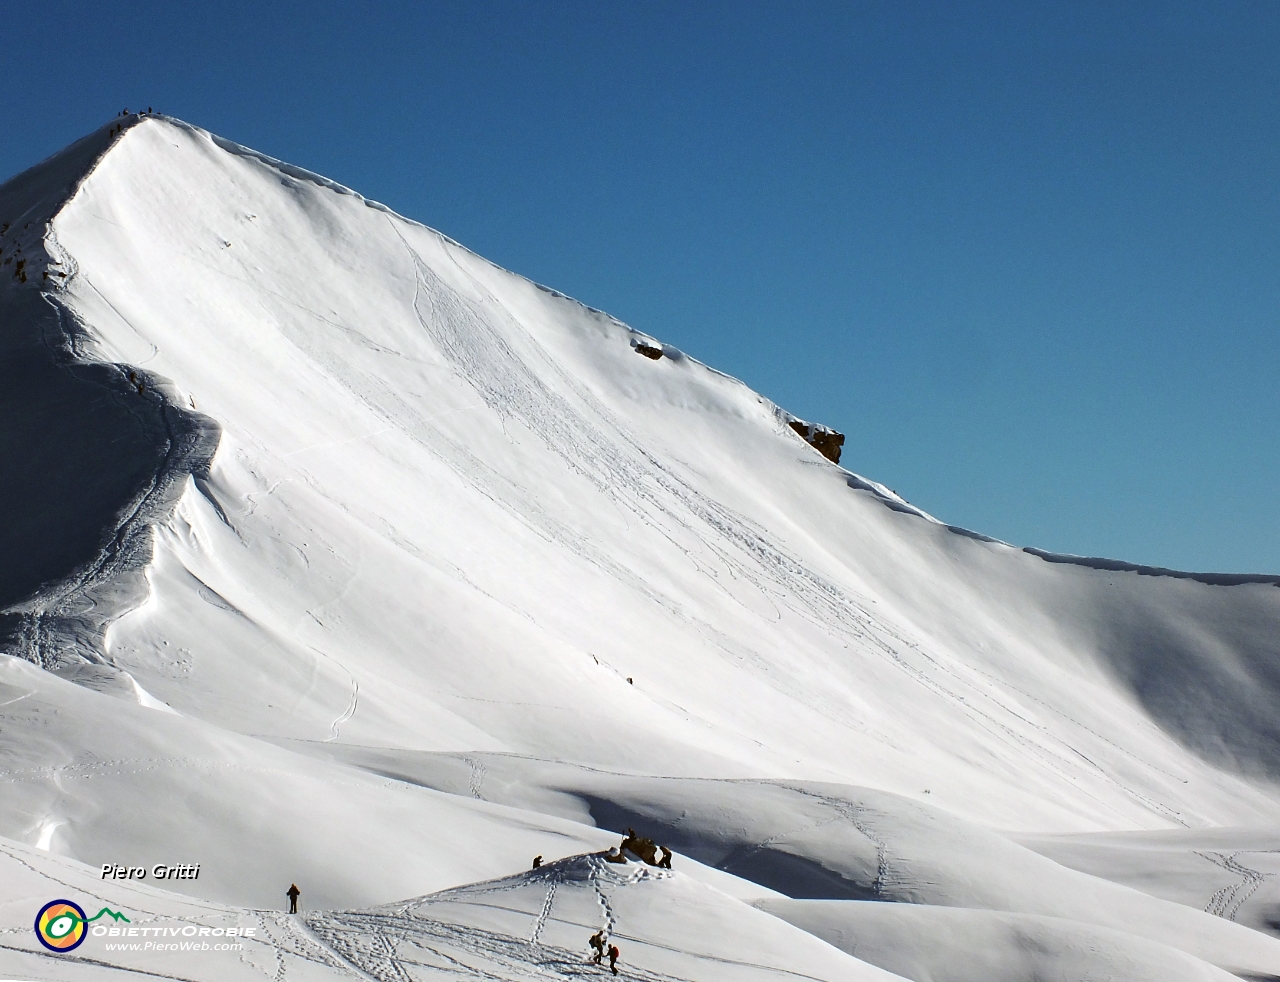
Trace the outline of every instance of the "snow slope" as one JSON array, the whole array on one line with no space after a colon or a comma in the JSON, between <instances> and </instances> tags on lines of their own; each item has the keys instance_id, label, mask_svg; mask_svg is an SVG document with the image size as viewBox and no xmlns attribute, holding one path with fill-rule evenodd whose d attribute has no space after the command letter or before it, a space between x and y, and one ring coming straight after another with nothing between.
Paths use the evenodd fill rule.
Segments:
<instances>
[{"instance_id":1,"label":"snow slope","mask_svg":"<svg viewBox=\"0 0 1280 982\"><path fill-rule=\"evenodd\" d=\"M3 328L7 524L0 538L0 734L0 835L85 864L202 861L202 877L169 888L240 909L271 906L291 880L324 910L364 910L522 870L535 852L554 858L601 850L629 822L675 847L686 872L708 866L685 906L718 918L716 931L755 934L766 915L742 902L767 896L892 900L913 904L1053 919L1046 938L1108 930L1234 972L1280 975L1280 944L1264 891L1247 928L1199 902L1196 882L1164 891L1035 849L1045 836L1277 827L1280 809L1280 578L1188 575L1035 553L943 525L875 483L832 464L791 430L789 414L742 384L604 314L514 275L339 185L167 118L125 117L0 188L0 322ZM996 934L1012 923L975 913Z\"/></svg>"},{"instance_id":2,"label":"snow slope","mask_svg":"<svg viewBox=\"0 0 1280 982\"><path fill-rule=\"evenodd\" d=\"M1066 867L1130 886L1152 895L1206 911L1257 930L1280 936L1280 830L1274 826L1266 829L1233 828L1185 829L1025 838L1022 844Z\"/></svg>"},{"instance_id":3,"label":"snow slope","mask_svg":"<svg viewBox=\"0 0 1280 982\"><path fill-rule=\"evenodd\" d=\"M305 980L358 979L392 982L479 975L495 980L585 976L598 978L608 971L589 963L588 937L601 929L620 950L624 975L652 982L694 978L781 982L798 977L835 981L891 982L898 977L840 951L807 933L677 872L608 864L598 855L577 855L534 871L372 909L305 911L299 916L195 901L170 892L131 883L103 885L91 869L0 838L0 864L8 894L0 903L0 965L33 978L112 980L144 976L230 982L265 978ZM42 950L29 926L29 908L41 898L70 892L81 898L89 916L104 905L129 920L103 922L121 934L92 936L73 952L57 954ZM208 949L181 948L183 944L209 945Z\"/></svg>"},{"instance_id":4,"label":"snow slope","mask_svg":"<svg viewBox=\"0 0 1280 982\"><path fill-rule=\"evenodd\" d=\"M922 905L878 904L854 901L786 900L761 904L762 908L844 950L904 977L942 982L1016 982L1027 979L1056 978L1087 979L1123 977L1127 982L1230 982L1236 977L1186 953L1143 941L1129 934L1104 928L1082 929L1078 923L1051 918Z\"/></svg>"}]
</instances>

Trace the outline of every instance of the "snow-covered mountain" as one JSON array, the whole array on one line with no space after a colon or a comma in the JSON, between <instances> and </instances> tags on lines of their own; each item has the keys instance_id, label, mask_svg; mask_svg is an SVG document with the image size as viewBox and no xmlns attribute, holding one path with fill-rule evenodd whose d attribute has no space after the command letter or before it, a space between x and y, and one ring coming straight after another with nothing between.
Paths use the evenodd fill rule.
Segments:
<instances>
[{"instance_id":1,"label":"snow-covered mountain","mask_svg":"<svg viewBox=\"0 0 1280 982\"><path fill-rule=\"evenodd\" d=\"M936 979L1280 977L1280 577L1187 574L1029 551L946 525L838 464L837 437L653 337L484 261L455 242L327 180L165 117L123 117L0 187L0 264L6 524L0 538L0 868L0 971L117 978L127 969L205 978L423 978L445 973L515 979L602 971L581 960L594 929L623 940L622 973L647 978L889 978ZM97 935L72 954L45 953L29 927L44 893L62 891L155 918L258 923L257 941L231 956L108 950ZM672 871L606 863L597 855L630 826L676 850ZM102 881L96 867L200 863L198 879ZM270 915L294 881L310 915Z\"/></svg>"}]
</instances>

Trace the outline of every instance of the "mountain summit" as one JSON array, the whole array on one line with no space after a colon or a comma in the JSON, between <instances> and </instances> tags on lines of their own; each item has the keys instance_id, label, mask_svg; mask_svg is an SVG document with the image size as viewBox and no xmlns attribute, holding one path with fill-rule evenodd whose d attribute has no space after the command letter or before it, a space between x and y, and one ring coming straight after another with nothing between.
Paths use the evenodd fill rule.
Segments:
<instances>
[{"instance_id":1,"label":"mountain summit","mask_svg":"<svg viewBox=\"0 0 1280 982\"><path fill-rule=\"evenodd\" d=\"M796 418L738 381L603 313L495 266L446 237L346 188L168 117L124 117L0 187L0 305L5 353L6 526L0 546L4 650L0 750L10 762L0 835L78 862L203 862L201 878L168 887L224 904L265 905L307 869L314 901L332 908L386 903L522 869L529 855L604 848L598 828L650 827L706 868L706 891L750 889L768 912L840 946L805 901L889 901L1055 920L1044 937L1081 923L1157 948L1244 972L1280 971L1280 942L1178 900L1186 878L1146 894L1096 878L1080 834L1153 835L1176 855L1243 853L1194 838L1206 829L1276 828L1280 806L1280 578L1194 575L1036 553L945 525L855 472L858 440ZM1264 927L1274 892L1257 891L1241 920ZM668 887L679 903L700 904L693 886Z\"/></svg>"}]
</instances>

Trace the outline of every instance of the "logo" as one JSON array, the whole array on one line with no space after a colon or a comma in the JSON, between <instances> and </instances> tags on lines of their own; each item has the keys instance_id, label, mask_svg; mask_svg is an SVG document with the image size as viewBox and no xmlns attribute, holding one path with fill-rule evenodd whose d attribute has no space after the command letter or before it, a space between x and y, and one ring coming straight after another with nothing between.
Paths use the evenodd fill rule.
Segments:
<instances>
[{"instance_id":1,"label":"logo","mask_svg":"<svg viewBox=\"0 0 1280 982\"><path fill-rule=\"evenodd\" d=\"M83 909L73 902L66 900L54 900L44 905L37 914L34 926L37 936L44 947L55 952L68 952L79 946L84 940L87 933L87 925L105 915L109 915L116 921L130 921L125 915L103 907L93 918L87 918Z\"/></svg>"}]
</instances>

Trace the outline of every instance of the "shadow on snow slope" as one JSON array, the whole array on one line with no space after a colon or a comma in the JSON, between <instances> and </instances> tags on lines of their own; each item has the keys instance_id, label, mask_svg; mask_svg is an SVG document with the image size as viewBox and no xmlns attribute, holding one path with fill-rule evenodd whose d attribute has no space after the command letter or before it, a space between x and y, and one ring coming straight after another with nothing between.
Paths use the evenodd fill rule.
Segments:
<instances>
[{"instance_id":1,"label":"shadow on snow slope","mask_svg":"<svg viewBox=\"0 0 1280 982\"><path fill-rule=\"evenodd\" d=\"M220 431L215 421L172 403L143 370L92 360L92 337L62 300L63 287L77 275L74 258L61 253L48 225L111 145L112 137L106 126L0 187L0 223L7 224L0 247L8 262L0 268L0 452L9 479L0 483L0 512L8 517L0 526L0 649L98 688L118 688L121 679L105 662L102 641L107 625L146 594L143 569L151 557L151 527L173 508L187 474L201 475L216 450Z\"/></svg>"}]
</instances>

